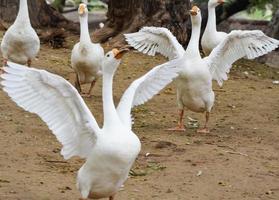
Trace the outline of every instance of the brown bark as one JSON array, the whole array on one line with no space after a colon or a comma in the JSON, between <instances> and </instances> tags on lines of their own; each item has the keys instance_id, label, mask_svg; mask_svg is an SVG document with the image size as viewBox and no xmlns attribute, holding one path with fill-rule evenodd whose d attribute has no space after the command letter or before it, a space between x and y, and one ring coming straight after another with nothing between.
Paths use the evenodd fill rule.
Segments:
<instances>
[{"instance_id":1,"label":"brown bark","mask_svg":"<svg viewBox=\"0 0 279 200\"><path fill-rule=\"evenodd\" d=\"M109 42L122 44L124 40L123 33L138 31L142 26L152 26L165 27L171 30L171 31L183 45L186 45L190 35L191 28L191 24L188 12L191 6L190 0L120 0L118 1L108 0L108 11L107 15L108 19L104 28L96 31L93 35L94 41L101 42L105 42L110 38L114 38ZM217 9L217 23L226 19L237 12L246 9L249 4L249 0L238 0L224 6L219 6ZM202 9L203 21L202 28L204 29L207 19L207 3L203 3L198 5Z\"/></svg>"},{"instance_id":2,"label":"brown bark","mask_svg":"<svg viewBox=\"0 0 279 200\"><path fill-rule=\"evenodd\" d=\"M28 1L29 13L30 18L32 26L36 28L57 27L61 28L62 27L68 30L77 31L79 30L78 25L74 24L73 22L69 21L61 14L53 8L46 3L45 0L37 0L35 1L31 0L33 1ZM19 4L19 0L0 0L0 20L2 20L6 23L13 23L17 15L18 11Z\"/></svg>"},{"instance_id":3,"label":"brown bark","mask_svg":"<svg viewBox=\"0 0 279 200\"><path fill-rule=\"evenodd\" d=\"M269 24L269 28L268 33L269 33L271 37L273 37L277 39L279 39L279 8L274 14L272 19L270 23Z\"/></svg>"},{"instance_id":4,"label":"brown bark","mask_svg":"<svg viewBox=\"0 0 279 200\"><path fill-rule=\"evenodd\" d=\"M93 35L94 41L102 42L106 41L113 36L113 39L109 42L115 44L116 46L122 44L124 40L123 33L126 33L138 31L142 26L152 26L165 27L171 30L172 32L182 44L185 44L188 38L190 24L188 12L191 6L189 0L120 0L116 1L110 0L108 3L108 11L107 15L108 19L105 25L102 29L96 31Z\"/></svg>"}]
</instances>

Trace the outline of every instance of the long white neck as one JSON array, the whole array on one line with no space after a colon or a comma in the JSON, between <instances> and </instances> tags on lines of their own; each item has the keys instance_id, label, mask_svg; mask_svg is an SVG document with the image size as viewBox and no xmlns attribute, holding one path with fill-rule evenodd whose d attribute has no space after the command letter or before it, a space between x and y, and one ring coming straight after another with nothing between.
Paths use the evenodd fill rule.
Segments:
<instances>
[{"instance_id":1,"label":"long white neck","mask_svg":"<svg viewBox=\"0 0 279 200\"><path fill-rule=\"evenodd\" d=\"M103 74L103 86L102 93L103 103L104 121L103 120L104 124L103 127L105 128L112 124L118 123L118 115L114 104L113 97L113 74L108 73L104 71Z\"/></svg>"},{"instance_id":2,"label":"long white neck","mask_svg":"<svg viewBox=\"0 0 279 200\"><path fill-rule=\"evenodd\" d=\"M88 27L88 16L86 13L84 16L80 16L80 42L82 43L86 43L91 42L91 40Z\"/></svg>"},{"instance_id":3,"label":"long white neck","mask_svg":"<svg viewBox=\"0 0 279 200\"><path fill-rule=\"evenodd\" d=\"M19 10L18 13L15 23L26 24L30 24L30 22L28 8L27 0L20 0Z\"/></svg>"},{"instance_id":4,"label":"long white neck","mask_svg":"<svg viewBox=\"0 0 279 200\"><path fill-rule=\"evenodd\" d=\"M216 25L216 16L215 7L209 6L208 7L208 17L207 24L205 30L205 32L209 33L213 33L217 32Z\"/></svg>"},{"instance_id":5,"label":"long white neck","mask_svg":"<svg viewBox=\"0 0 279 200\"><path fill-rule=\"evenodd\" d=\"M201 27L201 23L192 23L192 28L191 37L185 53L188 56L186 57L190 56L190 58L195 57L200 57L199 46L199 42Z\"/></svg>"}]
</instances>

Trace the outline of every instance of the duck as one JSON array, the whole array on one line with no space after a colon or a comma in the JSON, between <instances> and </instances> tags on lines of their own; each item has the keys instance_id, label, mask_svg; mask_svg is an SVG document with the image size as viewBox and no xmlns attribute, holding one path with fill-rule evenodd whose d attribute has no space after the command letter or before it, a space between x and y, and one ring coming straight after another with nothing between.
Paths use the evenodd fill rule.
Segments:
<instances>
[{"instance_id":1,"label":"duck","mask_svg":"<svg viewBox=\"0 0 279 200\"><path fill-rule=\"evenodd\" d=\"M202 36L201 44L204 54L208 56L212 50L228 36L228 33L217 31L216 24L216 14L215 9L216 7L225 3L225 0L209 0L208 3L208 17L206 27Z\"/></svg>"},{"instance_id":2,"label":"duck","mask_svg":"<svg viewBox=\"0 0 279 200\"><path fill-rule=\"evenodd\" d=\"M132 82L128 88L124 93L117 107L115 107L112 93L113 87L113 77L120 63L122 57L125 53L125 49L114 49L105 54L102 67L103 75L102 93L104 118L102 128L99 127L93 115L88 108L77 90L70 83L60 76L41 70L10 62L3 68L4 72L1 76L3 89L16 104L25 110L36 114L44 121L63 147L61 151L62 156L66 159L76 156L87 159L79 170L77 176L77 187L81 194L82 199L88 198L93 199L108 198L112 200L116 194L128 177L129 172L141 148L140 140L132 130L132 126L133 122L131 114L131 109L135 106L143 104L154 96L177 76L180 69L177 67L179 60L173 60L157 66L141 77Z\"/></svg>"},{"instance_id":3,"label":"duck","mask_svg":"<svg viewBox=\"0 0 279 200\"><path fill-rule=\"evenodd\" d=\"M22 64L26 64L31 67L32 60L37 56L40 48L40 40L37 34L31 25L28 11L28 7L27 0L19 0L19 11L15 21L8 29L5 34L1 43L1 49L3 60L3 66L5 66L8 60L17 63Z\"/></svg>"},{"instance_id":4,"label":"duck","mask_svg":"<svg viewBox=\"0 0 279 200\"><path fill-rule=\"evenodd\" d=\"M233 31L219 44L213 50L209 56L202 58L199 49L199 41L201 29L201 23L202 19L200 10L197 6L193 6L190 12L192 27L191 38L185 51L182 46L168 29L160 27L143 27L139 32L133 33L125 34L125 38L129 45L141 52L153 56L159 53L165 56L170 60L174 59L183 60L178 63L182 63L181 70L175 81L177 90L177 100L179 111L179 119L176 127L168 129L170 131L185 131L185 127L183 121L185 107L194 112L205 113L205 123L204 127L197 130L198 133L209 133L208 123L210 115L215 99L215 95L212 86L212 81L216 80L220 88L224 81L228 79L228 74L234 62L241 58L245 57L249 59L253 59L268 53L275 49L279 46L279 41L267 36L261 31Z\"/></svg>"},{"instance_id":5,"label":"duck","mask_svg":"<svg viewBox=\"0 0 279 200\"><path fill-rule=\"evenodd\" d=\"M71 57L71 66L74 70L76 74L75 86L80 93L85 97L91 97L91 92L97 80L102 74L102 61L104 57L104 50L99 43L92 43L91 40L88 28L88 11L87 6L84 2L79 5L78 11L80 22L80 41L76 44L74 46L72 50ZM88 93L82 93L81 84L86 84L91 83Z\"/></svg>"}]
</instances>

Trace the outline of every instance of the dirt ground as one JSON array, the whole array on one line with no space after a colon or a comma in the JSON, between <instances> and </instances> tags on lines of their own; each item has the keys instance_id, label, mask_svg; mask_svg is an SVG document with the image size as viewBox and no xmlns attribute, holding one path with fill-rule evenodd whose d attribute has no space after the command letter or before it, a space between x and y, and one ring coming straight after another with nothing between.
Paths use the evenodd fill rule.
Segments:
<instances>
[{"instance_id":1,"label":"dirt ground","mask_svg":"<svg viewBox=\"0 0 279 200\"><path fill-rule=\"evenodd\" d=\"M175 133L164 130L177 124L177 111L175 89L174 84L170 85L146 104L134 109L135 122L133 129L142 142L142 150L125 185L115 198L119 200L262 200L279 199L279 87L271 82L279 79L279 70L273 70L255 62L240 61L233 69L228 80L221 89L215 86L216 100L210 119L211 134L197 134L186 116L197 119L202 126L204 122L204 115L185 111L187 131L182 133ZM84 161L76 158L65 161L60 154L60 145L43 122L35 115L25 112L14 104L1 90L0 93L0 200L76 200L81 196L75 186L76 173ZM143 74L156 65L165 61L162 57L152 58L135 52L131 52L124 57L115 77L114 86L114 95L116 104L124 91L133 80ZM72 45L77 41L78 37L70 37L65 48L55 50L43 44L38 58L34 61L33 66L39 66L72 81L73 73L70 67L69 59ZM93 90L94 94L92 98L86 98L85 101L101 126L102 122L101 79ZM83 88L88 89L89 85Z\"/></svg>"}]
</instances>

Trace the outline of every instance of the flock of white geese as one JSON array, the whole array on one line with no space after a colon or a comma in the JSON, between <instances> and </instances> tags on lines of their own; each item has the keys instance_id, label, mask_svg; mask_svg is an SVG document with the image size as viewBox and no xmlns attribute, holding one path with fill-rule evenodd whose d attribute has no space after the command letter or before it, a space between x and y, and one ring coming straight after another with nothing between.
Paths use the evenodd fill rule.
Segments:
<instances>
[{"instance_id":1,"label":"flock of white geese","mask_svg":"<svg viewBox=\"0 0 279 200\"><path fill-rule=\"evenodd\" d=\"M169 61L154 68L133 82L124 93L117 107L115 107L113 99L113 76L119 65L122 57L128 49L114 49L105 54L100 44L92 43L90 37L88 27L88 12L86 4L80 4L78 11L81 27L80 42L75 45L72 51L71 61L72 67L76 73L75 87L60 76L41 70L24 66L24 64L31 65L31 61L36 57L40 47L39 38L30 23L27 0L20 0L20 7L18 15L14 23L6 32L1 43L1 50L3 58L2 79L1 84L3 89L17 105L30 112L35 113L44 121L63 146L61 153L66 160L74 156L86 158L85 164L79 169L77 177L77 187L81 194L82 199L92 199L107 198L113 200L115 195L128 177L129 171L141 149L141 143L132 130L131 108L144 103L175 79L177 90L177 98L179 110L179 122L177 127L168 130L185 131L183 123L184 107L196 112L206 112L206 122L204 127L197 132L209 133L207 123L209 119L209 115L214 103L214 93L212 89L212 79L216 80L221 87L234 62L243 57L251 59L261 56L279 47L279 41L269 37L260 31L233 31L229 34L217 32L216 27L215 7L224 1L222 0L209 0L208 7L209 15L207 25L202 40L202 48L207 57L202 58L199 49L199 42L201 27L201 11L196 5L190 11L192 26L192 35L186 51L167 28L145 27L135 33L125 34L126 39L129 44L140 52L154 56L157 52L167 57ZM103 127L99 127L93 115L88 108L80 95L90 96L95 83L102 75L102 92L104 119ZM91 83L90 90L86 94L81 91L80 84Z\"/></svg>"}]
</instances>

